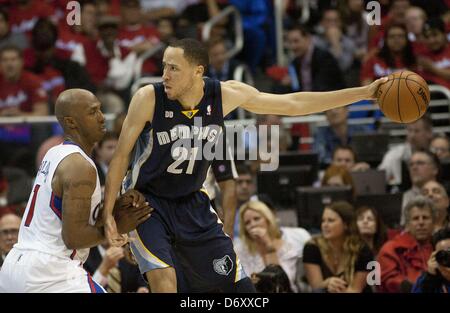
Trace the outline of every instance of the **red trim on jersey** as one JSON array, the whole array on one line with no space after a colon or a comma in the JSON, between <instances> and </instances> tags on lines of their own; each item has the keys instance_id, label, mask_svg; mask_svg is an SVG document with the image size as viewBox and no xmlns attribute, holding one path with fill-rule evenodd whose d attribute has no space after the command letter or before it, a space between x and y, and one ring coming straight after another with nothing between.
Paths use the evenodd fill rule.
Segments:
<instances>
[{"instance_id":1,"label":"red trim on jersey","mask_svg":"<svg viewBox=\"0 0 450 313\"><path fill-rule=\"evenodd\" d=\"M73 250L72 254L70 255L70 259L72 259L73 260L76 254L76 250Z\"/></svg>"},{"instance_id":2,"label":"red trim on jersey","mask_svg":"<svg viewBox=\"0 0 450 313\"><path fill-rule=\"evenodd\" d=\"M94 283L89 273L87 273L88 278L88 282L91 290L91 293L97 293L96 290Z\"/></svg>"},{"instance_id":3,"label":"red trim on jersey","mask_svg":"<svg viewBox=\"0 0 450 313\"><path fill-rule=\"evenodd\" d=\"M34 212L37 195L40 188L40 185L35 185L33 192L33 195L29 211L27 215L26 220L24 225L28 228L34 215Z\"/></svg>"}]
</instances>

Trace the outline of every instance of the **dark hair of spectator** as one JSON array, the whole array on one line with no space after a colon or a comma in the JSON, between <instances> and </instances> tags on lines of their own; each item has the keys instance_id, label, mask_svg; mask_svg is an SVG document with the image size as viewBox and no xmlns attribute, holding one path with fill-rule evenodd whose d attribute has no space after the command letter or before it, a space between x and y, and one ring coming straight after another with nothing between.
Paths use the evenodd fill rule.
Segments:
<instances>
[{"instance_id":1,"label":"dark hair of spectator","mask_svg":"<svg viewBox=\"0 0 450 313\"><path fill-rule=\"evenodd\" d=\"M320 20L324 20L322 19L324 18L326 13L330 11L333 11L338 13L339 19L341 23L341 28L343 28L343 19L340 11L337 7L333 6L329 6L325 8L324 9L320 16Z\"/></svg>"},{"instance_id":2,"label":"dark hair of spectator","mask_svg":"<svg viewBox=\"0 0 450 313\"><path fill-rule=\"evenodd\" d=\"M280 265L270 264L261 272L256 274L258 281L255 285L256 290L260 293L292 293L292 288L291 290L289 279L286 273Z\"/></svg>"},{"instance_id":3,"label":"dark hair of spectator","mask_svg":"<svg viewBox=\"0 0 450 313\"><path fill-rule=\"evenodd\" d=\"M376 226L376 231L374 237L373 244L374 254L378 254L376 253L381 249L382 245L386 242L388 238L387 233L387 228L385 224L377 210L372 207L366 206L360 206L356 211L356 219L357 221L358 217L368 211L372 212L375 218Z\"/></svg>"},{"instance_id":4,"label":"dark hair of spectator","mask_svg":"<svg viewBox=\"0 0 450 313\"><path fill-rule=\"evenodd\" d=\"M353 156L354 161L356 162L356 156L355 152L351 146L345 145L340 145L336 147L333 152L333 159L338 150L343 150L350 151Z\"/></svg>"},{"instance_id":5,"label":"dark hair of spectator","mask_svg":"<svg viewBox=\"0 0 450 313\"><path fill-rule=\"evenodd\" d=\"M343 222L348 228L348 232L352 234L357 234L356 219L354 207L351 204L346 201L335 201L337 202L332 202L327 208L335 212L339 215Z\"/></svg>"},{"instance_id":6,"label":"dark hair of spectator","mask_svg":"<svg viewBox=\"0 0 450 313\"><path fill-rule=\"evenodd\" d=\"M245 175L252 175L252 173L249 167L243 163L239 163L241 164L236 164L236 168L238 175L238 176Z\"/></svg>"},{"instance_id":7,"label":"dark hair of spectator","mask_svg":"<svg viewBox=\"0 0 450 313\"><path fill-rule=\"evenodd\" d=\"M310 30L307 26L300 24L294 24L287 27L287 31L290 32L295 31L299 31L304 37L308 37L311 35L311 31Z\"/></svg>"},{"instance_id":8,"label":"dark hair of spectator","mask_svg":"<svg viewBox=\"0 0 450 313\"><path fill-rule=\"evenodd\" d=\"M177 40L170 44L170 47L183 49L184 57L192 64L200 65L204 67L204 72L206 72L209 61L209 57L208 52L204 44L197 40L189 38L184 38L186 39Z\"/></svg>"},{"instance_id":9,"label":"dark hair of spectator","mask_svg":"<svg viewBox=\"0 0 450 313\"><path fill-rule=\"evenodd\" d=\"M423 32L424 34L432 30L436 30L442 33L446 34L446 29L444 21L440 18L438 17L433 18L429 19L424 23L423 28Z\"/></svg>"},{"instance_id":10,"label":"dark hair of spectator","mask_svg":"<svg viewBox=\"0 0 450 313\"><path fill-rule=\"evenodd\" d=\"M366 22L360 12L351 12L348 4L349 0L342 0L340 1L339 2L338 8L343 23L343 27L348 26L355 23L357 26L357 30L359 34L363 28L363 24L366 23Z\"/></svg>"},{"instance_id":11,"label":"dark hair of spectator","mask_svg":"<svg viewBox=\"0 0 450 313\"><path fill-rule=\"evenodd\" d=\"M3 53L9 51L14 51L18 54L20 58L23 58L23 52L20 48L15 45L11 45L13 44L9 45L5 45L4 47L0 48L0 57L2 57Z\"/></svg>"},{"instance_id":12,"label":"dark hair of spectator","mask_svg":"<svg viewBox=\"0 0 450 313\"><path fill-rule=\"evenodd\" d=\"M416 59L413 50L412 45L408 38L408 32L405 26L400 24L393 24L388 26L385 32L384 37L384 42L383 46L378 54L379 57L385 61L388 66L394 68L395 66L395 62L394 57L389 48L387 43L387 39L391 30L397 28L399 28L403 30L406 42L406 45L402 52L402 60L404 65L409 68L416 64Z\"/></svg>"},{"instance_id":13,"label":"dark hair of spectator","mask_svg":"<svg viewBox=\"0 0 450 313\"><path fill-rule=\"evenodd\" d=\"M0 14L4 19L7 23L9 20L9 15L7 11L2 8L0 8Z\"/></svg>"},{"instance_id":14,"label":"dark hair of spectator","mask_svg":"<svg viewBox=\"0 0 450 313\"><path fill-rule=\"evenodd\" d=\"M58 30L56 25L50 20L46 18L40 18L36 23L32 31L32 46L39 50L44 50L55 45L58 38ZM48 30L52 34L50 38L47 33L42 33Z\"/></svg>"},{"instance_id":15,"label":"dark hair of spectator","mask_svg":"<svg viewBox=\"0 0 450 313\"><path fill-rule=\"evenodd\" d=\"M432 237L432 243L434 248L436 248L436 246L439 242L443 240L450 239L450 228L448 227L444 228L443 228L434 233Z\"/></svg>"}]
</instances>

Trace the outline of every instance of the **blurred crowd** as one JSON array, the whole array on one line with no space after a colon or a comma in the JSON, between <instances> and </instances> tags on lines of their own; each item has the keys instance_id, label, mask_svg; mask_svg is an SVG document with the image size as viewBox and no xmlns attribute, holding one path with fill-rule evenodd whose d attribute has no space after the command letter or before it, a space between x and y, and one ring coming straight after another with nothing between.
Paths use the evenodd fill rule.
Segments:
<instances>
[{"instance_id":1,"label":"blurred crowd","mask_svg":"<svg viewBox=\"0 0 450 313\"><path fill-rule=\"evenodd\" d=\"M275 0L79 0L80 16L67 8L68 0L0 0L0 264L16 241L23 211L27 203L35 173L47 150L63 141L62 131L56 123L11 123L21 117L53 115L55 99L67 88L83 88L94 92L102 103L102 111L115 117L109 121L109 131L95 149L94 157L102 186L115 149L133 91L133 85L142 77L159 77L162 73L161 62L163 49L176 39L191 37L201 40L205 23L230 5L240 11L244 44L242 50L231 58L228 53L234 44L236 31L233 17L224 18L213 27L205 43L210 55L210 65L205 75L224 81L236 78L237 69L244 66L260 90L277 93L304 91L326 91L369 84L376 79L401 70L410 70L418 73L430 84L450 89L450 0L379 0L381 25L371 25L366 0L282 0L283 62L277 55L277 34L275 26ZM382 113L378 110L351 110L372 103L365 101L325 112L326 123L318 128L308 123L285 124L280 116L258 116L257 125L276 125L280 127L280 152L290 155L312 154L317 164L309 181L296 181L291 170L292 183L272 185L273 193L261 183L260 160L240 162L230 191L237 200L234 231L230 231L244 269L261 292L450 292L450 243L449 204L450 178L449 99L432 94L433 100L446 101L446 105L429 108L431 112L412 124L396 126L403 135L394 139L382 125ZM110 292L150 292L127 248L108 247L106 243L92 249L84 268ZM276 188L288 188L287 194L295 194L298 187L309 187L323 192L327 190L350 191L344 198L315 202L316 221L307 223L301 216L301 201L279 199ZM377 203L363 200L375 193L360 188L377 173L383 174L382 192L376 192ZM366 278L374 268L372 261L377 261L379 272L372 283ZM370 123L353 123L359 118L372 118ZM225 117L232 122L239 118L236 112ZM256 137L245 148L250 149L261 139ZM218 208L224 191L217 190ZM390 199L399 199L387 209Z\"/></svg>"}]
</instances>

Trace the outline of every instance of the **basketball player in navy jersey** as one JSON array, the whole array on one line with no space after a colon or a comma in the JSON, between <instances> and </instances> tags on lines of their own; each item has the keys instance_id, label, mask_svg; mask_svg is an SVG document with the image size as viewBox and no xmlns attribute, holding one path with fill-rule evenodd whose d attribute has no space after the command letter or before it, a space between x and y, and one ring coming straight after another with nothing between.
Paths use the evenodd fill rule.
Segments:
<instances>
[{"instance_id":1,"label":"basketball player in navy jersey","mask_svg":"<svg viewBox=\"0 0 450 313\"><path fill-rule=\"evenodd\" d=\"M367 86L328 92L303 92L279 95L260 92L253 87L237 81L222 82L203 77L210 59L202 43L192 39L182 39L172 44L165 50L163 58L163 82L145 86L139 89L132 99L127 116L124 122L117 149L110 166L106 181L104 215L106 235L111 245L120 246L126 242L126 236L118 234L116 226L111 214L115 200L125 176L124 187L136 189L145 195L147 200L154 209L152 216L131 233L131 249L139 265L141 273L147 278L152 292L201 292L205 291L252 292L254 287L241 268L230 238L224 234L221 223L211 208L208 196L201 189L211 161L198 155L201 151L195 145L196 141L206 145L216 140L217 135L223 127L223 117L239 107L258 114L273 114L293 116L316 113L343 106L364 99L374 99L379 85L388 79L380 79ZM188 148L184 144L190 140L194 147ZM199 119L203 126L197 127Z\"/></svg>"}]
</instances>

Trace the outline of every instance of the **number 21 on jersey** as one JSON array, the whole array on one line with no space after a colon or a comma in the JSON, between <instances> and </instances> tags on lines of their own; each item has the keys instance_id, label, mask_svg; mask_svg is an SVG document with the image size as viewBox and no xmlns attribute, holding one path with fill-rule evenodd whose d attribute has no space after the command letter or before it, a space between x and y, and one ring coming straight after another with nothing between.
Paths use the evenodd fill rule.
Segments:
<instances>
[{"instance_id":1,"label":"number 21 on jersey","mask_svg":"<svg viewBox=\"0 0 450 313\"><path fill-rule=\"evenodd\" d=\"M198 153L199 147L193 147L190 152L187 148L183 147L177 147L173 149L172 154L173 159L175 160L167 169L168 172L174 174L183 174L183 168L179 168L182 163L188 160L188 165L185 172L187 174L192 174L195 162Z\"/></svg>"}]
</instances>

